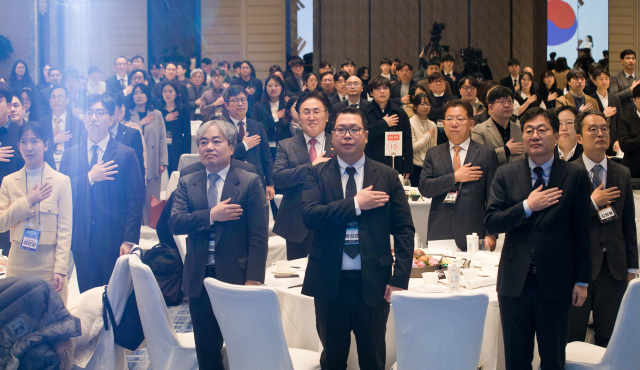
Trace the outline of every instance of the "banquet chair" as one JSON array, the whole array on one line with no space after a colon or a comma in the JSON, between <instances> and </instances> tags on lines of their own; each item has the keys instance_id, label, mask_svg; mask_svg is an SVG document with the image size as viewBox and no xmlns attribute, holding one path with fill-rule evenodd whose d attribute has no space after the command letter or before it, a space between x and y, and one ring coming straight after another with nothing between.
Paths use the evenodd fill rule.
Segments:
<instances>
[{"instance_id":1,"label":"banquet chair","mask_svg":"<svg viewBox=\"0 0 640 370\"><path fill-rule=\"evenodd\" d=\"M213 310L218 322L225 341L229 365L230 369L275 370L311 370L320 369L320 353L303 349L287 348L282 322L280 307L278 297L274 288L263 286L243 286L228 284L212 278L205 278L204 285L209 295Z\"/></svg>"},{"instance_id":2,"label":"banquet chair","mask_svg":"<svg viewBox=\"0 0 640 370\"><path fill-rule=\"evenodd\" d=\"M566 359L565 370L597 369L608 370L638 370L640 366L640 338L637 333L640 329L640 315L637 310L640 305L640 279L635 279L630 282L621 304L612 335L607 348L601 347L584 342L573 342L568 344L566 348Z\"/></svg>"},{"instance_id":3,"label":"banquet chair","mask_svg":"<svg viewBox=\"0 0 640 370\"><path fill-rule=\"evenodd\" d=\"M424 294L404 291L393 293L391 300L395 324L397 363L391 369L396 370L439 369L462 370L477 369L480 357L484 327L489 298L487 294Z\"/></svg>"},{"instance_id":4,"label":"banquet chair","mask_svg":"<svg viewBox=\"0 0 640 370\"><path fill-rule=\"evenodd\" d=\"M187 333L176 333L162 294L151 269L136 257L129 260L139 312L147 346L151 368L155 370L170 370L177 369L186 370L199 368L195 347L193 332Z\"/></svg>"}]
</instances>

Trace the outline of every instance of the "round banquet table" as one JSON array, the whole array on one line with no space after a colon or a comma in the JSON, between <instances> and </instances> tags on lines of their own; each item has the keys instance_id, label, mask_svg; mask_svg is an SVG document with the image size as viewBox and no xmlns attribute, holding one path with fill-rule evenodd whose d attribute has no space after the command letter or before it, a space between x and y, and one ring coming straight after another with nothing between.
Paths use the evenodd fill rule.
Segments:
<instances>
[{"instance_id":1,"label":"round banquet table","mask_svg":"<svg viewBox=\"0 0 640 370\"><path fill-rule=\"evenodd\" d=\"M307 262L307 258L291 261L291 267L297 267L299 278L276 278L271 272L272 267L267 268L265 284L276 288L281 307L283 328L288 347L310 350L320 352L322 349L315 325L315 311L313 298L301 294L301 287L288 288L302 283ZM504 369L504 351L502 333L496 287L494 285L472 290L464 289L462 294L469 293L485 293L489 295L489 303L486 316L480 360L480 364L484 370ZM393 308L391 308L387 324L386 343L387 350L386 369L390 368L397 361L396 356L395 325L393 317ZM352 340L348 362L348 370L359 369L356 348L355 339L352 333ZM422 283L422 279L411 279L409 290ZM424 320L428 323L428 313L425 313Z\"/></svg>"}]
</instances>

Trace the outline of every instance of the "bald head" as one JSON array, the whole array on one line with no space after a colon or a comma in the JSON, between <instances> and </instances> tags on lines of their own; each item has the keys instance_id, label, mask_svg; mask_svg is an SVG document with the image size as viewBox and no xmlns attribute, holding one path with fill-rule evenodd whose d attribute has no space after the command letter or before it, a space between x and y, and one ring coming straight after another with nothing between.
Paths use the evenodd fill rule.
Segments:
<instances>
[{"instance_id":1,"label":"bald head","mask_svg":"<svg viewBox=\"0 0 640 370\"><path fill-rule=\"evenodd\" d=\"M363 90L363 85L361 79L356 76L352 76L347 79L346 83L347 89L347 95L349 96L350 100L355 99L359 99L360 95Z\"/></svg>"}]
</instances>

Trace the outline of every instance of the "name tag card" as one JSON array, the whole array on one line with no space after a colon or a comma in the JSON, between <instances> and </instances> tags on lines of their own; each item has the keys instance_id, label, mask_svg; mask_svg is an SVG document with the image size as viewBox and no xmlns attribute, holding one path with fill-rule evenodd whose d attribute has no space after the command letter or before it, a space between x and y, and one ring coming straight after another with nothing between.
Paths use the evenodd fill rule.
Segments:
<instances>
[{"instance_id":1,"label":"name tag card","mask_svg":"<svg viewBox=\"0 0 640 370\"><path fill-rule=\"evenodd\" d=\"M598 209L598 215L600 219L601 223L605 223L615 219L617 219L617 215L614 210L610 205L605 206L605 207Z\"/></svg>"},{"instance_id":2,"label":"name tag card","mask_svg":"<svg viewBox=\"0 0 640 370\"><path fill-rule=\"evenodd\" d=\"M172 133L169 131L167 131L166 134L166 139L167 145L171 145L172 143Z\"/></svg>"},{"instance_id":3,"label":"name tag card","mask_svg":"<svg viewBox=\"0 0 640 370\"><path fill-rule=\"evenodd\" d=\"M20 248L27 251L33 252L37 252L38 247L39 243L39 239L41 232L41 226L28 223L26 226L24 232L23 237Z\"/></svg>"},{"instance_id":4,"label":"name tag card","mask_svg":"<svg viewBox=\"0 0 640 370\"><path fill-rule=\"evenodd\" d=\"M214 255L215 249L215 234L214 232L210 232L210 237L208 251L207 260L206 265L214 265L215 263Z\"/></svg>"},{"instance_id":5,"label":"name tag card","mask_svg":"<svg viewBox=\"0 0 640 370\"><path fill-rule=\"evenodd\" d=\"M461 188L461 185L450 190L447 194L443 202L444 203L451 204L455 204Z\"/></svg>"},{"instance_id":6,"label":"name tag card","mask_svg":"<svg viewBox=\"0 0 640 370\"><path fill-rule=\"evenodd\" d=\"M61 151L54 151L54 161L57 163L61 162L62 156L63 156L63 152Z\"/></svg>"},{"instance_id":7,"label":"name tag card","mask_svg":"<svg viewBox=\"0 0 640 370\"><path fill-rule=\"evenodd\" d=\"M350 245L359 244L359 237L358 226L357 221L352 221L347 224L347 228L346 232L345 243L346 245Z\"/></svg>"}]
</instances>

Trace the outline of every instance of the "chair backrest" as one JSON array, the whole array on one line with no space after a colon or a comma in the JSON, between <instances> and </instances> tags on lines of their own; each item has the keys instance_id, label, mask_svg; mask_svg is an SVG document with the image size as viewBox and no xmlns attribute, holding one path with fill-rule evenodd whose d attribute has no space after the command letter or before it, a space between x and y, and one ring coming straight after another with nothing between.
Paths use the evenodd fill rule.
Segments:
<instances>
[{"instance_id":1,"label":"chair backrest","mask_svg":"<svg viewBox=\"0 0 640 370\"><path fill-rule=\"evenodd\" d=\"M225 341L228 360L231 369L254 369L293 370L292 362L289 354L284 335L278 298L274 288L263 286L241 286L228 284L212 278L206 278L204 284L210 298L213 310L218 322Z\"/></svg>"},{"instance_id":2,"label":"chair backrest","mask_svg":"<svg viewBox=\"0 0 640 370\"><path fill-rule=\"evenodd\" d=\"M181 154L178 167L178 171L182 170L183 168L188 166L199 161L199 154Z\"/></svg>"},{"instance_id":3,"label":"chair backrest","mask_svg":"<svg viewBox=\"0 0 640 370\"><path fill-rule=\"evenodd\" d=\"M410 292L393 293L391 300L395 324L397 363L399 369L416 369L420 368L447 369L474 369L478 367L485 321L489 298L487 294L459 294L455 295L443 294L422 294Z\"/></svg>"},{"instance_id":4,"label":"chair backrest","mask_svg":"<svg viewBox=\"0 0 640 370\"><path fill-rule=\"evenodd\" d=\"M609 368L618 370L631 369L637 370L640 363L640 337L637 335L640 330L640 279L636 279L631 281L623 298L617 317L612 336L602 360L601 364L606 365L610 365Z\"/></svg>"},{"instance_id":5,"label":"chair backrest","mask_svg":"<svg viewBox=\"0 0 640 370\"><path fill-rule=\"evenodd\" d=\"M159 287L151 269L146 265L137 256L129 259L137 303L139 312L151 363L151 367L156 369L165 368L171 354L171 347L179 346L176 332L169 314L163 297ZM153 363L155 359L162 359L164 358L168 359L164 363L158 364Z\"/></svg>"},{"instance_id":6,"label":"chair backrest","mask_svg":"<svg viewBox=\"0 0 640 370\"><path fill-rule=\"evenodd\" d=\"M140 259L137 255L126 254L118 258L110 279L107 290L107 295L117 324L119 324L125 309L126 303L129 297L133 287L131 272L129 263L130 259Z\"/></svg>"}]
</instances>

